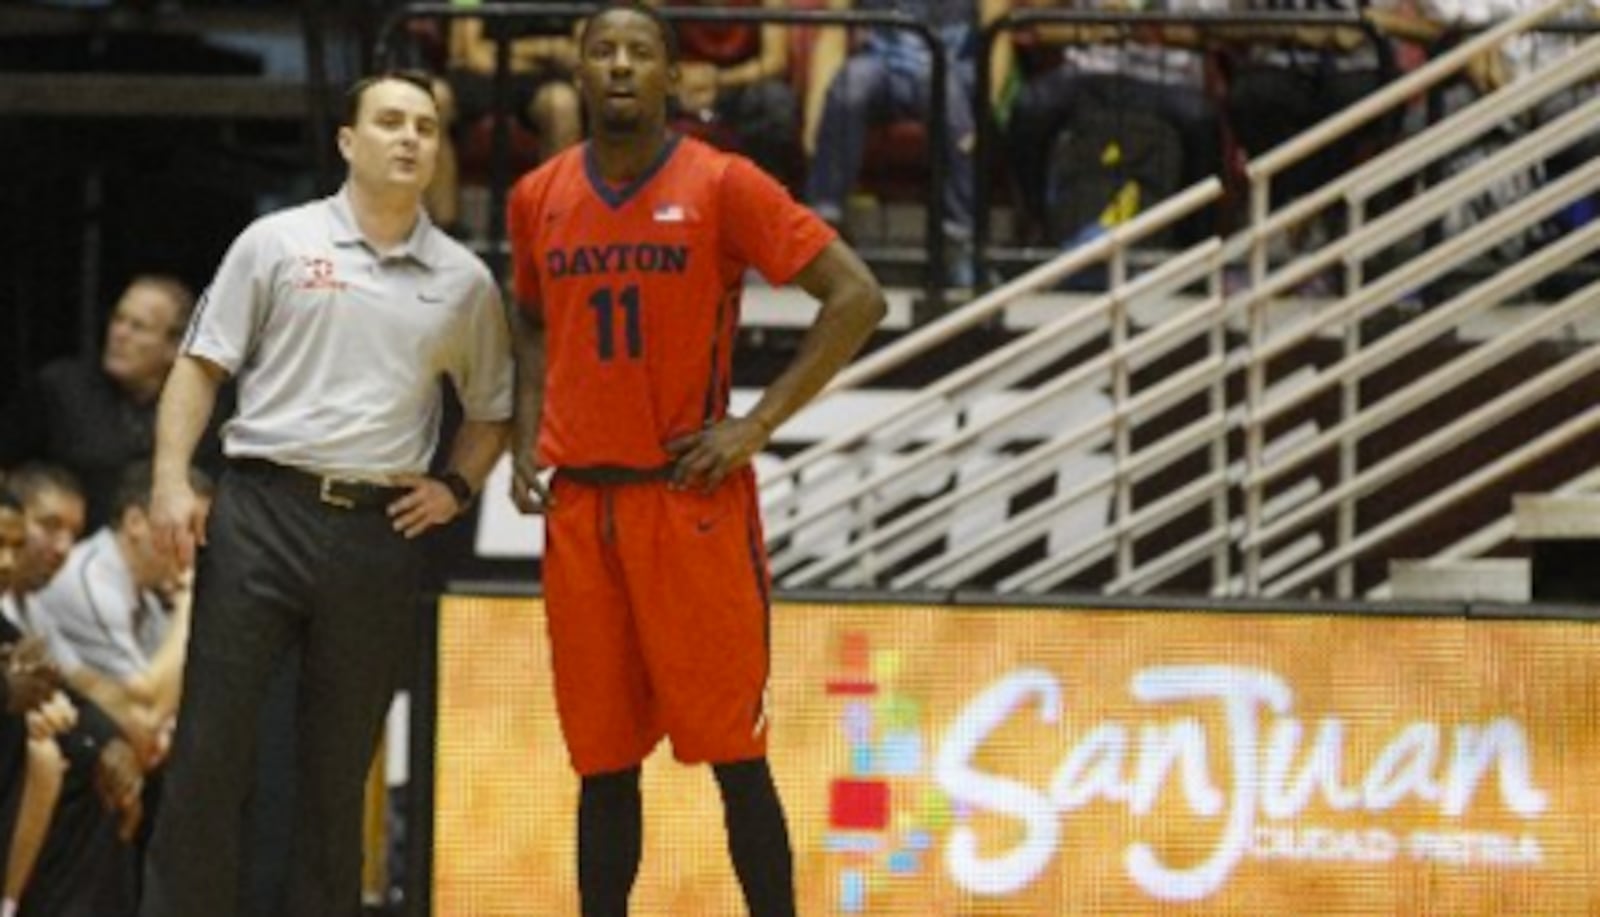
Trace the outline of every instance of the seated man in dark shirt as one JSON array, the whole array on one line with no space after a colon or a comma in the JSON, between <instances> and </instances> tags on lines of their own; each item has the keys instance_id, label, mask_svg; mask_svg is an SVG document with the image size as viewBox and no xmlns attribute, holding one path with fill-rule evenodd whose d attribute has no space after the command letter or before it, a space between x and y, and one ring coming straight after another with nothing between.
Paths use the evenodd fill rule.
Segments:
<instances>
[{"instance_id":1,"label":"seated man in dark shirt","mask_svg":"<svg viewBox=\"0 0 1600 917\"><path fill-rule=\"evenodd\" d=\"M27 461L46 461L67 467L82 481L88 500L88 526L97 528L106 521L110 500L124 466L151 455L156 404L195 302L188 288L175 278L145 274L131 281L119 300L110 320L100 360L70 359L49 363L18 395L0 420L0 468L11 468ZM220 451L214 429L202 446L200 464L213 472L220 466ZM224 418L231 412L219 411L216 415Z\"/></svg>"}]
</instances>

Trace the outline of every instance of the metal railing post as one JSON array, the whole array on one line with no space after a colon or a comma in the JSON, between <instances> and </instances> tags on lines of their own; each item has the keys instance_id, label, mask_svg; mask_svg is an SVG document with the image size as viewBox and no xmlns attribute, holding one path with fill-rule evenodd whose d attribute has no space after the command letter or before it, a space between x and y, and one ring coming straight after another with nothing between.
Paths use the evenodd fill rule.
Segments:
<instances>
[{"instance_id":1,"label":"metal railing post","mask_svg":"<svg viewBox=\"0 0 1600 917\"><path fill-rule=\"evenodd\" d=\"M1258 482L1256 474L1264 465L1265 428L1259 417L1259 411L1264 402L1267 366L1258 355L1267 337L1267 312L1270 307L1268 299L1259 292L1264 285L1268 270L1268 239L1263 233L1253 233L1249 253L1249 301L1248 328L1249 350L1247 369L1245 425L1245 473L1243 534L1246 541L1243 559L1244 591L1246 595L1257 595L1261 587L1262 546L1254 537L1262 522L1264 485ZM1270 174L1251 178L1249 193L1250 227L1260 227L1270 209Z\"/></svg>"},{"instance_id":2,"label":"metal railing post","mask_svg":"<svg viewBox=\"0 0 1600 917\"><path fill-rule=\"evenodd\" d=\"M1112 253L1109 266L1108 286L1111 293L1112 398L1115 421L1113 432L1113 448L1115 481L1113 517L1119 528L1115 554L1115 567L1117 578L1125 578L1133 567L1133 533L1124 526L1133 513L1130 475L1128 469L1131 456L1131 426L1133 421L1125 409L1132 395L1128 349L1129 339L1129 304L1123 290L1127 283L1127 249L1119 246Z\"/></svg>"}]
</instances>

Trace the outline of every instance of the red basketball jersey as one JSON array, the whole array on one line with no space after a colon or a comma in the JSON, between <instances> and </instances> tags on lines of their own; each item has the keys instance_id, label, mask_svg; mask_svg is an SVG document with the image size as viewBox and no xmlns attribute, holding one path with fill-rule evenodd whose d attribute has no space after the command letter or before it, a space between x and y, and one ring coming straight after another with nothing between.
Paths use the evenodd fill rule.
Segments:
<instances>
[{"instance_id":1,"label":"red basketball jersey","mask_svg":"<svg viewBox=\"0 0 1600 917\"><path fill-rule=\"evenodd\" d=\"M658 466L670 460L663 444L724 417L731 387L732 355L745 271L752 266L776 286L788 282L835 238L833 230L745 158L716 150L694 139L673 136L653 166L625 188L606 183L587 143L572 147L517 182L507 203L514 289L519 308L542 315L546 328L546 390L538 448L540 462L548 466Z\"/></svg>"}]
</instances>

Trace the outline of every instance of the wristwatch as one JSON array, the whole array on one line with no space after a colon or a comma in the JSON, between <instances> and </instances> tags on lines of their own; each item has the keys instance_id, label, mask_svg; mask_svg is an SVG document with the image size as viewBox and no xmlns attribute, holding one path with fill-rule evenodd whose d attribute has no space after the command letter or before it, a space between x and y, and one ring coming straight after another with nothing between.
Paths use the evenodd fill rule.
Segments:
<instances>
[{"instance_id":1,"label":"wristwatch","mask_svg":"<svg viewBox=\"0 0 1600 917\"><path fill-rule=\"evenodd\" d=\"M447 470L436 475L435 478L445 485L450 491L457 503L459 512L464 512L471 504L475 497L475 493L469 483L460 472L453 470Z\"/></svg>"}]
</instances>

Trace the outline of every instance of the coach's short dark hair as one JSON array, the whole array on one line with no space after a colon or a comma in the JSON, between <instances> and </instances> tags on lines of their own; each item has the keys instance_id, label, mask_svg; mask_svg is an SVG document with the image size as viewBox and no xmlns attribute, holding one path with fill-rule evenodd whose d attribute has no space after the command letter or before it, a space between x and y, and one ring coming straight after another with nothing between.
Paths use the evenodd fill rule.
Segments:
<instances>
[{"instance_id":1,"label":"coach's short dark hair","mask_svg":"<svg viewBox=\"0 0 1600 917\"><path fill-rule=\"evenodd\" d=\"M425 71L411 68L388 70L360 78L350 85L345 93L342 126L353 126L357 123L362 99L367 90L378 83L394 80L408 83L422 90L430 99L434 99L433 80L431 75Z\"/></svg>"},{"instance_id":2,"label":"coach's short dark hair","mask_svg":"<svg viewBox=\"0 0 1600 917\"><path fill-rule=\"evenodd\" d=\"M580 52L586 40L590 24L610 12L621 11L635 12L651 20L655 25L665 50L668 64L676 65L679 61L680 51L676 28L655 6L635 0L610 0L597 8L594 12L584 19L579 36Z\"/></svg>"}]
</instances>

